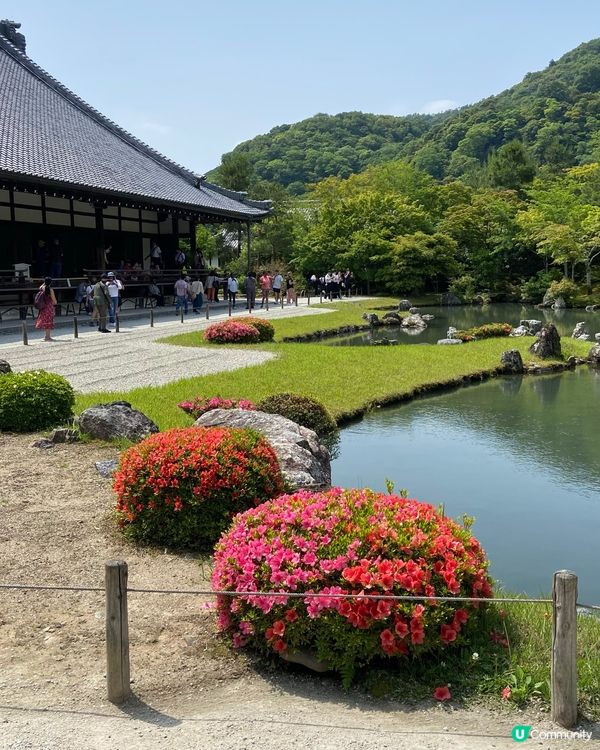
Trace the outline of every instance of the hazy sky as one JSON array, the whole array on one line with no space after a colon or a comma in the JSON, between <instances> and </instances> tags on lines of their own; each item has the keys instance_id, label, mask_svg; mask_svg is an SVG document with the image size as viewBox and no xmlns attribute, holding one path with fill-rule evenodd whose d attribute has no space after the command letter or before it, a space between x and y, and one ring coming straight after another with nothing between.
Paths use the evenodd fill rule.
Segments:
<instances>
[{"instance_id":1,"label":"hazy sky","mask_svg":"<svg viewBox=\"0 0 600 750\"><path fill-rule=\"evenodd\" d=\"M100 111L171 158L199 172L207 171L238 143L283 123L291 123L320 112L333 113L355 110L394 115L425 112L471 103L515 84L529 71L539 70L578 44L600 35L600 4L591 0L428 0L370 0L293 0L172 0L168 3L151 0L88 0L84 3L65 0L4 0L0 6L1 15L21 22L30 57Z\"/></svg>"}]
</instances>

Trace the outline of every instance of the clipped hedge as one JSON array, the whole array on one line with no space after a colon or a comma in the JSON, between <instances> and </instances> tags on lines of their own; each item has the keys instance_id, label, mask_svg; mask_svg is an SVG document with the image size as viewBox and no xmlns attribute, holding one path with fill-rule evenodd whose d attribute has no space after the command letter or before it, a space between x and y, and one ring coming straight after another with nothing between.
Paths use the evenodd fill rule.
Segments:
<instances>
[{"instance_id":1,"label":"clipped hedge","mask_svg":"<svg viewBox=\"0 0 600 750\"><path fill-rule=\"evenodd\" d=\"M216 409L232 409L253 410L257 409L254 403L246 399L229 399L218 396L212 397L201 397L199 396L190 401L179 402L178 407L190 415L195 419L197 419L208 411Z\"/></svg>"},{"instance_id":2,"label":"clipped hedge","mask_svg":"<svg viewBox=\"0 0 600 750\"><path fill-rule=\"evenodd\" d=\"M313 430L320 436L331 434L337 430L337 425L334 418L323 404L317 400L309 397L291 393L278 393L265 398L257 404L257 408L262 411L283 416L301 425Z\"/></svg>"},{"instance_id":3,"label":"clipped hedge","mask_svg":"<svg viewBox=\"0 0 600 750\"><path fill-rule=\"evenodd\" d=\"M7 372L0 377L0 431L29 432L47 429L64 424L72 418L75 399L74 391L69 383L63 376L41 370L23 372Z\"/></svg>"},{"instance_id":4,"label":"clipped hedge","mask_svg":"<svg viewBox=\"0 0 600 750\"><path fill-rule=\"evenodd\" d=\"M459 330L454 333L454 337L463 341L467 342L480 339L509 336L512 330L512 326L508 323L491 323L463 330Z\"/></svg>"},{"instance_id":5,"label":"clipped hedge","mask_svg":"<svg viewBox=\"0 0 600 750\"><path fill-rule=\"evenodd\" d=\"M259 334L259 342L268 342L273 341L275 333L274 325L268 321L260 318L252 317L244 318L244 323L251 325L256 328Z\"/></svg>"},{"instance_id":6,"label":"clipped hedge","mask_svg":"<svg viewBox=\"0 0 600 750\"><path fill-rule=\"evenodd\" d=\"M446 648L468 646L470 629L477 627L477 603L436 601L433 596L489 597L493 593L487 571L488 564L480 544L466 528L443 516L430 504L367 490L346 490L335 488L323 493L299 492L277 498L238 516L216 547L212 582L214 590L307 593L306 597L276 597L264 594L217 597L218 623L234 647L251 647L265 654L307 651L341 674L346 685L350 683L357 668L384 656L399 662L431 652L443 652ZM423 601L399 601L344 598L343 594L426 595ZM321 599L307 594L325 594Z\"/></svg>"},{"instance_id":7,"label":"clipped hedge","mask_svg":"<svg viewBox=\"0 0 600 750\"><path fill-rule=\"evenodd\" d=\"M204 338L207 342L214 343L234 344L237 343L257 343L260 339L259 331L252 325L236 320L228 320L228 321L212 324L204 331Z\"/></svg>"},{"instance_id":8,"label":"clipped hedge","mask_svg":"<svg viewBox=\"0 0 600 750\"><path fill-rule=\"evenodd\" d=\"M118 522L126 537L140 543L198 550L210 550L234 515L283 492L284 482L274 450L261 434L256 431L221 427L203 428L190 427L154 434L124 452L114 477L114 489L117 495L116 507Z\"/></svg>"}]
</instances>

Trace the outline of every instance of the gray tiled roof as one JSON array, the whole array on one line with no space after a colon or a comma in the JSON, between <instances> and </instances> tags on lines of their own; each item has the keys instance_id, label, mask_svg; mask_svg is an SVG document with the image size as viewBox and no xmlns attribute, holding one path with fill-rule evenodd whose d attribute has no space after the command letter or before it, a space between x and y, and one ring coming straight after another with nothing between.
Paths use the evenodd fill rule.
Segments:
<instances>
[{"instance_id":1,"label":"gray tiled roof","mask_svg":"<svg viewBox=\"0 0 600 750\"><path fill-rule=\"evenodd\" d=\"M67 89L0 35L0 175L31 178L145 200L233 218L257 219L269 214L269 202L247 200L245 194L223 189L204 181L201 177L169 160L113 123Z\"/></svg>"}]
</instances>

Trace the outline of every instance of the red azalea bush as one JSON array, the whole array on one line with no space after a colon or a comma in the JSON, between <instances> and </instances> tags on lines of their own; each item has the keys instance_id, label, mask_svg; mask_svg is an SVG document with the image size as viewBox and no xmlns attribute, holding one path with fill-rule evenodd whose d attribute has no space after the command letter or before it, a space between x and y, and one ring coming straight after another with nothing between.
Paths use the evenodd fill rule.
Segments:
<instances>
[{"instance_id":1,"label":"red azalea bush","mask_svg":"<svg viewBox=\"0 0 600 750\"><path fill-rule=\"evenodd\" d=\"M251 325L257 329L259 333L259 341L264 342L273 341L275 332L274 325L270 322L261 318L251 317L244 318L244 323Z\"/></svg>"},{"instance_id":2,"label":"red azalea bush","mask_svg":"<svg viewBox=\"0 0 600 750\"><path fill-rule=\"evenodd\" d=\"M198 396L192 400L178 403L178 407L196 419L212 409L233 409L256 410L256 405L251 401L244 399L226 399L219 396L211 397L202 397Z\"/></svg>"},{"instance_id":3,"label":"red azalea bush","mask_svg":"<svg viewBox=\"0 0 600 750\"><path fill-rule=\"evenodd\" d=\"M211 343L257 343L260 339L259 331L252 325L236 320L226 320L228 321L213 324L208 327L204 333L205 340Z\"/></svg>"},{"instance_id":4,"label":"red azalea bush","mask_svg":"<svg viewBox=\"0 0 600 750\"><path fill-rule=\"evenodd\" d=\"M217 597L219 629L228 635L235 647L251 646L264 653L311 651L330 667L341 672L345 684L349 684L357 668L378 657L401 659L467 642L477 604L435 601L434 596L490 597L492 592L484 551L468 530L440 514L432 505L367 490L347 490L335 488L323 493L298 492L282 496L238 516L216 547L213 588L219 591L269 591L319 593L326 597L276 597L263 594ZM395 601L334 597L345 594L424 595L432 598L422 601Z\"/></svg>"},{"instance_id":5,"label":"red azalea bush","mask_svg":"<svg viewBox=\"0 0 600 750\"><path fill-rule=\"evenodd\" d=\"M203 428L190 427L154 434L123 452L114 479L114 488L117 495L117 512L119 525L128 538L142 543L203 550L211 548L230 523L232 516L283 492L284 482L274 450L262 435L254 431L221 427Z\"/></svg>"}]
</instances>

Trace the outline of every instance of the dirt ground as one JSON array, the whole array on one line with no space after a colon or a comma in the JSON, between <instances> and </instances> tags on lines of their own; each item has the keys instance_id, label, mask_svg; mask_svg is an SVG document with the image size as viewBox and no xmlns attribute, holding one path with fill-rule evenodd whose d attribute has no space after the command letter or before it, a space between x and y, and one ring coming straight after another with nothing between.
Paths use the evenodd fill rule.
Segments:
<instances>
[{"instance_id":1,"label":"dirt ground","mask_svg":"<svg viewBox=\"0 0 600 750\"><path fill-rule=\"evenodd\" d=\"M104 600L102 592L0 591L0 749L75 747L79 749L198 748L229 749L332 748L482 748L515 747L509 733L516 723L551 729L546 714L528 715L509 709L500 713L438 705L416 709L388 701L371 699L358 690L345 694L331 678L294 671L271 674L257 669L249 659L226 648L215 635L214 615L207 598L189 595L129 594L132 688L135 696L125 707L113 707L106 699L104 652ZM0 435L0 583L103 586L105 560L127 559L130 587L209 589L208 573L192 555L173 555L165 551L142 551L124 543L112 527L110 511L113 500L110 482L99 476L93 462L116 456L116 449L89 444L59 445L45 451L31 446L37 436ZM537 747L581 747L581 741L546 740ZM585 727L594 731L593 745L600 740L599 727Z\"/></svg>"}]
</instances>

